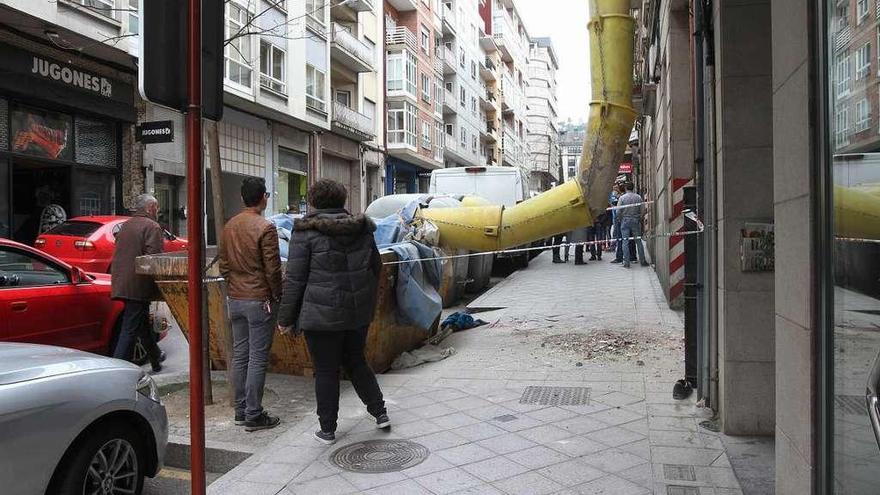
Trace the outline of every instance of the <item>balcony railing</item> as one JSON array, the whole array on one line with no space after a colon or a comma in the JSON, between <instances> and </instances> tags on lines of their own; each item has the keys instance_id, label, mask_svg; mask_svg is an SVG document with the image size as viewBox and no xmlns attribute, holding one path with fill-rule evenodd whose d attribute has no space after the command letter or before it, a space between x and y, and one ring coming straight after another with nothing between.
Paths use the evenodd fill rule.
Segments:
<instances>
[{"instance_id":1,"label":"balcony railing","mask_svg":"<svg viewBox=\"0 0 880 495\"><path fill-rule=\"evenodd\" d=\"M362 138L366 141L375 138L375 132L372 118L346 106L334 100L333 105L333 124Z\"/></svg>"},{"instance_id":2,"label":"balcony railing","mask_svg":"<svg viewBox=\"0 0 880 495\"><path fill-rule=\"evenodd\" d=\"M418 52L418 42L416 36L409 29L404 26L400 26L388 30L386 37L386 45L404 45L414 52Z\"/></svg>"},{"instance_id":3,"label":"balcony railing","mask_svg":"<svg viewBox=\"0 0 880 495\"><path fill-rule=\"evenodd\" d=\"M346 29L337 23L333 23L332 43L336 45L356 58L366 66L369 70L373 70L375 66L375 53L368 45L359 40Z\"/></svg>"}]
</instances>

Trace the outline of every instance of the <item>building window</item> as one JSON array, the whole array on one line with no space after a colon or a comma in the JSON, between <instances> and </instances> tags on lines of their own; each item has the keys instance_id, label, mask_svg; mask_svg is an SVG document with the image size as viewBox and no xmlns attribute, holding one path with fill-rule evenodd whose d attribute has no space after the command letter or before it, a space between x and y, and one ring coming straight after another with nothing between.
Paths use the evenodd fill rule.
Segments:
<instances>
[{"instance_id":1,"label":"building window","mask_svg":"<svg viewBox=\"0 0 880 495\"><path fill-rule=\"evenodd\" d=\"M866 130L870 128L870 106L868 100L863 98L856 105L856 119L854 131L859 132Z\"/></svg>"},{"instance_id":2,"label":"building window","mask_svg":"<svg viewBox=\"0 0 880 495\"><path fill-rule=\"evenodd\" d=\"M472 79L476 80L477 74L477 66L475 61L471 61L471 73Z\"/></svg>"},{"instance_id":3,"label":"building window","mask_svg":"<svg viewBox=\"0 0 880 495\"><path fill-rule=\"evenodd\" d=\"M422 24L421 31L421 47L422 51L426 54L430 54L430 45L431 47L430 38L430 33L428 29Z\"/></svg>"},{"instance_id":4,"label":"building window","mask_svg":"<svg viewBox=\"0 0 880 495\"><path fill-rule=\"evenodd\" d=\"M465 68L466 66L466 55L464 47L459 47L459 63L461 68Z\"/></svg>"},{"instance_id":5,"label":"building window","mask_svg":"<svg viewBox=\"0 0 880 495\"><path fill-rule=\"evenodd\" d=\"M321 71L309 64L306 64L306 104L308 108L322 112L326 112L326 102L324 98L325 90L325 73Z\"/></svg>"},{"instance_id":6,"label":"building window","mask_svg":"<svg viewBox=\"0 0 880 495\"><path fill-rule=\"evenodd\" d=\"M432 125L427 121L422 120L421 124L422 128L422 147L426 149L431 149L431 141Z\"/></svg>"},{"instance_id":7,"label":"building window","mask_svg":"<svg viewBox=\"0 0 880 495\"><path fill-rule=\"evenodd\" d=\"M388 138L389 144L404 144L412 147L416 147L416 135L417 115L418 111L416 106L409 102L396 101L388 103L387 120Z\"/></svg>"},{"instance_id":8,"label":"building window","mask_svg":"<svg viewBox=\"0 0 880 495\"><path fill-rule=\"evenodd\" d=\"M94 11L112 19L115 19L115 7L114 0L73 0L74 3L82 5L89 8Z\"/></svg>"},{"instance_id":9,"label":"building window","mask_svg":"<svg viewBox=\"0 0 880 495\"><path fill-rule=\"evenodd\" d=\"M241 32L250 21L252 17L250 12L236 4L229 2L226 11L226 36L229 40L225 50L225 74L228 81L249 90L251 89L251 82L252 70L250 64L252 57L252 36L234 36Z\"/></svg>"},{"instance_id":10,"label":"building window","mask_svg":"<svg viewBox=\"0 0 880 495\"><path fill-rule=\"evenodd\" d=\"M440 122L435 122L435 135L434 158L436 161L443 162L444 153L443 142L444 142L443 129L443 124Z\"/></svg>"},{"instance_id":11,"label":"building window","mask_svg":"<svg viewBox=\"0 0 880 495\"><path fill-rule=\"evenodd\" d=\"M860 23L867 17L868 13L868 0L857 0L856 4L857 16L857 22Z\"/></svg>"},{"instance_id":12,"label":"building window","mask_svg":"<svg viewBox=\"0 0 880 495\"><path fill-rule=\"evenodd\" d=\"M435 88L434 109L437 114L442 114L442 105L444 97L443 88L443 80L439 77L435 79Z\"/></svg>"},{"instance_id":13,"label":"building window","mask_svg":"<svg viewBox=\"0 0 880 495\"><path fill-rule=\"evenodd\" d=\"M286 96L286 82L285 52L280 48L264 40L260 40L260 83L261 87Z\"/></svg>"},{"instance_id":14,"label":"building window","mask_svg":"<svg viewBox=\"0 0 880 495\"><path fill-rule=\"evenodd\" d=\"M836 67L837 93L838 97L849 95L850 73L850 57L848 54L844 53L836 63Z\"/></svg>"},{"instance_id":15,"label":"building window","mask_svg":"<svg viewBox=\"0 0 880 495\"><path fill-rule=\"evenodd\" d=\"M845 106L840 108L836 114L835 139L835 143L838 148L841 148L849 144L848 135L848 111Z\"/></svg>"},{"instance_id":16,"label":"building window","mask_svg":"<svg viewBox=\"0 0 880 495\"><path fill-rule=\"evenodd\" d=\"M305 0L306 21L306 25L309 29L322 36L326 36L325 7L329 3L324 0Z\"/></svg>"},{"instance_id":17,"label":"building window","mask_svg":"<svg viewBox=\"0 0 880 495\"><path fill-rule=\"evenodd\" d=\"M471 110L474 115L478 115L477 102L477 98L472 96L471 99Z\"/></svg>"},{"instance_id":18,"label":"building window","mask_svg":"<svg viewBox=\"0 0 880 495\"><path fill-rule=\"evenodd\" d=\"M870 71L870 43L866 43L857 50L856 57L856 79L860 79L867 76Z\"/></svg>"},{"instance_id":19,"label":"building window","mask_svg":"<svg viewBox=\"0 0 880 495\"><path fill-rule=\"evenodd\" d=\"M460 87L460 106L463 108L467 108L467 101L466 90L463 86L461 89Z\"/></svg>"},{"instance_id":20,"label":"building window","mask_svg":"<svg viewBox=\"0 0 880 495\"><path fill-rule=\"evenodd\" d=\"M375 102L369 99L364 98L363 103L363 108L362 113L368 117L374 123L376 116L376 106Z\"/></svg>"},{"instance_id":21,"label":"building window","mask_svg":"<svg viewBox=\"0 0 880 495\"><path fill-rule=\"evenodd\" d=\"M422 72L421 77L422 98L426 103L431 101L432 86L431 78L426 74Z\"/></svg>"},{"instance_id":22,"label":"building window","mask_svg":"<svg viewBox=\"0 0 880 495\"><path fill-rule=\"evenodd\" d=\"M452 136L454 139L454 124L448 123L446 124L445 125L446 133L448 136Z\"/></svg>"},{"instance_id":23,"label":"building window","mask_svg":"<svg viewBox=\"0 0 880 495\"><path fill-rule=\"evenodd\" d=\"M139 0L128 0L129 9L128 14L128 32L132 34L139 34Z\"/></svg>"},{"instance_id":24,"label":"building window","mask_svg":"<svg viewBox=\"0 0 880 495\"><path fill-rule=\"evenodd\" d=\"M471 144L472 152L476 153L478 149L478 141L476 135L472 135L471 138Z\"/></svg>"},{"instance_id":25,"label":"building window","mask_svg":"<svg viewBox=\"0 0 880 495\"><path fill-rule=\"evenodd\" d=\"M335 101L347 107L351 108L351 92L343 90L335 90Z\"/></svg>"},{"instance_id":26,"label":"building window","mask_svg":"<svg viewBox=\"0 0 880 495\"><path fill-rule=\"evenodd\" d=\"M467 131L463 126L460 130L460 144L462 149L466 148L467 144Z\"/></svg>"}]
</instances>

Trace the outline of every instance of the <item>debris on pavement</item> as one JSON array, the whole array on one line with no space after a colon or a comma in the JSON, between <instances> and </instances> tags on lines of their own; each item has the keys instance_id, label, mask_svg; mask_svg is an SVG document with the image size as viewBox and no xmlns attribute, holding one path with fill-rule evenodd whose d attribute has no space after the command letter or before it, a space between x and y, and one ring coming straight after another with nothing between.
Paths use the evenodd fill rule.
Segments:
<instances>
[{"instance_id":1,"label":"debris on pavement","mask_svg":"<svg viewBox=\"0 0 880 495\"><path fill-rule=\"evenodd\" d=\"M644 356L649 352L680 349L682 345L681 338L665 332L645 332L623 331L589 330L576 333L555 334L544 337L541 343L541 347L573 354L584 360L605 360L636 359L636 366L645 366ZM583 364L579 361L577 365Z\"/></svg>"},{"instance_id":2,"label":"debris on pavement","mask_svg":"<svg viewBox=\"0 0 880 495\"><path fill-rule=\"evenodd\" d=\"M443 348L429 344L409 352L405 352L396 358L392 364L391 369L396 370L414 367L426 363L440 361L450 356L455 354L456 350L452 347Z\"/></svg>"}]
</instances>

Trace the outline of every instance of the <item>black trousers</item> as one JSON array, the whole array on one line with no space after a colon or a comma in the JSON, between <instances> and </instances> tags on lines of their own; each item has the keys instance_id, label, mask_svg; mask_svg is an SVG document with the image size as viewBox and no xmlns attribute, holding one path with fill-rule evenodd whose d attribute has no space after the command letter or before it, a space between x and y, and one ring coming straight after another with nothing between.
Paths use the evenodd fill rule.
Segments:
<instances>
[{"instance_id":1,"label":"black trousers","mask_svg":"<svg viewBox=\"0 0 880 495\"><path fill-rule=\"evenodd\" d=\"M373 372L365 360L364 351L368 327L354 330L334 331L304 332L309 350L315 369L315 387L318 417L323 432L336 432L339 406L340 381L339 368L344 367L359 397L371 415L376 416L387 413L383 396Z\"/></svg>"},{"instance_id":2,"label":"black trousers","mask_svg":"<svg viewBox=\"0 0 880 495\"><path fill-rule=\"evenodd\" d=\"M596 258L601 260L602 252L602 246L600 243L605 240L605 230L603 226L599 225L595 225L587 229L587 240L592 243L589 246L589 250L592 258Z\"/></svg>"},{"instance_id":3,"label":"black trousers","mask_svg":"<svg viewBox=\"0 0 880 495\"><path fill-rule=\"evenodd\" d=\"M133 347L138 337L146 351L153 370L158 369L159 364L160 351L153 336L150 332L149 323L149 315L150 301L125 300L120 333L112 357L131 361Z\"/></svg>"},{"instance_id":4,"label":"black trousers","mask_svg":"<svg viewBox=\"0 0 880 495\"><path fill-rule=\"evenodd\" d=\"M565 234L561 234L553 237L551 241L552 246L558 246L551 248L553 260L563 260L560 256L560 248L558 245L568 241L566 241L567 235ZM564 249L564 260L567 262L569 255L569 248L567 245Z\"/></svg>"}]
</instances>

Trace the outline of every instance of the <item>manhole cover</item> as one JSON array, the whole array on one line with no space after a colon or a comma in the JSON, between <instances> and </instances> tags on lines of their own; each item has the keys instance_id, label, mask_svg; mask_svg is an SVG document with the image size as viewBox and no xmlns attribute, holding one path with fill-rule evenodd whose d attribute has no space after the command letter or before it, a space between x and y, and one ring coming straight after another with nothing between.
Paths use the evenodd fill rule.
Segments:
<instances>
[{"instance_id":1,"label":"manhole cover","mask_svg":"<svg viewBox=\"0 0 880 495\"><path fill-rule=\"evenodd\" d=\"M429 456L430 452L427 447L407 440L367 440L342 447L336 450L330 457L330 461L337 466L348 471L360 473L384 473L400 471L417 465L424 461Z\"/></svg>"},{"instance_id":2,"label":"manhole cover","mask_svg":"<svg viewBox=\"0 0 880 495\"><path fill-rule=\"evenodd\" d=\"M663 466L665 479L671 481L696 481L696 478L694 466L688 465L680 465L664 464Z\"/></svg>"},{"instance_id":3,"label":"manhole cover","mask_svg":"<svg viewBox=\"0 0 880 495\"><path fill-rule=\"evenodd\" d=\"M856 395L835 395L834 399L835 407L847 414L854 415L867 415L867 413L865 397Z\"/></svg>"},{"instance_id":4,"label":"manhole cover","mask_svg":"<svg viewBox=\"0 0 880 495\"><path fill-rule=\"evenodd\" d=\"M540 386L528 386L521 397L519 403L524 404L534 404L560 406L565 405L583 405L589 402L591 389L587 387L562 387Z\"/></svg>"}]
</instances>

